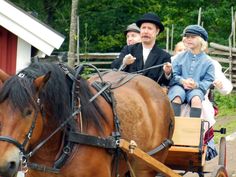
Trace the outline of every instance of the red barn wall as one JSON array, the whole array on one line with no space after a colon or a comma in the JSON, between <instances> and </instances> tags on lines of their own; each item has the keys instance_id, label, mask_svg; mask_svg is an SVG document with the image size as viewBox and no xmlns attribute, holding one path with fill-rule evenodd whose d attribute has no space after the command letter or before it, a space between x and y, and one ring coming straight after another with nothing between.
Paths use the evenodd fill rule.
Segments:
<instances>
[{"instance_id":1,"label":"red barn wall","mask_svg":"<svg viewBox=\"0 0 236 177\"><path fill-rule=\"evenodd\" d=\"M17 36L7 30L1 26L0 27L0 68L9 74L15 74L16 70L16 63L17 45Z\"/></svg>"}]
</instances>

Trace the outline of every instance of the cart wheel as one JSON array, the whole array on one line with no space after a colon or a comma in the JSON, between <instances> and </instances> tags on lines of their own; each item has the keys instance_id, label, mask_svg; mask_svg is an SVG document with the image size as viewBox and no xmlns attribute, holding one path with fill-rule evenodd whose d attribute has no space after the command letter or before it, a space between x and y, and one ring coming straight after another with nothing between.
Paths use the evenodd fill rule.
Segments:
<instances>
[{"instance_id":1,"label":"cart wheel","mask_svg":"<svg viewBox=\"0 0 236 177\"><path fill-rule=\"evenodd\" d=\"M220 141L219 150L219 158L218 165L222 165L222 166L226 167L226 141L225 137L221 137Z\"/></svg>"},{"instance_id":2,"label":"cart wheel","mask_svg":"<svg viewBox=\"0 0 236 177\"><path fill-rule=\"evenodd\" d=\"M214 170L211 176L212 177L228 177L227 171L226 170L224 166L220 165L218 165Z\"/></svg>"}]
</instances>

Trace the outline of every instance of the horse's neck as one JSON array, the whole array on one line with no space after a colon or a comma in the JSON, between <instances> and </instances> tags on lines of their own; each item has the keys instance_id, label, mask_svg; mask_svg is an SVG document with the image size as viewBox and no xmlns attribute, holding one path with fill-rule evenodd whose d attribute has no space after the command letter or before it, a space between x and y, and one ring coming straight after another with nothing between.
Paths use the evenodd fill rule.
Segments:
<instances>
[{"instance_id":1,"label":"horse's neck","mask_svg":"<svg viewBox=\"0 0 236 177\"><path fill-rule=\"evenodd\" d=\"M30 160L33 162L35 162L40 163L46 165L50 165L54 164L55 161L57 157L59 152L60 152L61 145L63 137L63 136L62 132L60 132L56 134L48 141L39 149L36 152L32 157ZM42 138L43 137L41 141L42 141L50 135L48 134L45 130L43 134Z\"/></svg>"}]
</instances>

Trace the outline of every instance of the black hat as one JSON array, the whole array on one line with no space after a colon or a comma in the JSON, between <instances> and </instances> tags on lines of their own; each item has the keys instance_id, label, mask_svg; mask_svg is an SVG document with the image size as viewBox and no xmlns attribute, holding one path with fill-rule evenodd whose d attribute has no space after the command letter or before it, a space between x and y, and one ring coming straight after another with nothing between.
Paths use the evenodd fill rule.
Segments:
<instances>
[{"instance_id":1,"label":"black hat","mask_svg":"<svg viewBox=\"0 0 236 177\"><path fill-rule=\"evenodd\" d=\"M129 25L128 25L125 31L124 32L125 35L127 35L127 33L131 31L134 32L140 33L140 31L139 27L136 27L138 26L134 23L133 23Z\"/></svg>"},{"instance_id":2,"label":"black hat","mask_svg":"<svg viewBox=\"0 0 236 177\"><path fill-rule=\"evenodd\" d=\"M160 31L160 32L164 31L164 25L162 24L160 19L156 14L152 13L148 13L144 14L138 21L136 21L137 26L140 27L142 23L147 22L153 23L159 27Z\"/></svg>"},{"instance_id":3,"label":"black hat","mask_svg":"<svg viewBox=\"0 0 236 177\"><path fill-rule=\"evenodd\" d=\"M192 34L197 35L201 37L206 41L208 40L208 34L206 30L201 26L197 25L190 25L186 27L183 32L182 36L184 36L188 34Z\"/></svg>"}]
</instances>

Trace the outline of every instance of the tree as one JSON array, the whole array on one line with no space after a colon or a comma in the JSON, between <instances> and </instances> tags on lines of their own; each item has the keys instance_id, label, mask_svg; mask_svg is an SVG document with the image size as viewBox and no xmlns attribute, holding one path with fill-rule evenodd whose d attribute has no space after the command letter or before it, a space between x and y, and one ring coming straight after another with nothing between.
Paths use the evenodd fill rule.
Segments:
<instances>
[{"instance_id":1,"label":"tree","mask_svg":"<svg viewBox=\"0 0 236 177\"><path fill-rule=\"evenodd\" d=\"M111 0L79 0L80 32L80 52L119 52L125 44L125 39L123 31L127 25L135 21L143 14L147 12L154 12L159 15L166 28L171 28L174 24L174 44L181 40L181 34L184 28L185 27L190 24L196 24L198 19L198 11L201 6L202 10L201 20L209 35L209 42L216 42L224 45L228 45L228 38L231 31L231 7L234 7L234 12L236 9L235 0L180 0L176 1L170 0L121 0L117 1ZM66 36L69 36L70 29L70 20L72 17L71 1L65 0L56 0L52 1L48 0L39 0L35 1L23 0L10 0L27 11L37 11L39 19L49 24L50 26ZM163 48L165 47L166 39L166 31L158 36L158 45ZM69 42L68 38L67 38L60 49L63 51L68 50ZM73 36L75 40L75 32ZM77 16L77 13L73 18Z\"/></svg>"},{"instance_id":2,"label":"tree","mask_svg":"<svg viewBox=\"0 0 236 177\"><path fill-rule=\"evenodd\" d=\"M68 65L71 67L73 67L75 63L76 57L76 47L77 33L76 35L77 31L77 14L78 4L78 0L72 0L71 10L71 14L70 31L69 45L68 58Z\"/></svg>"}]
</instances>

